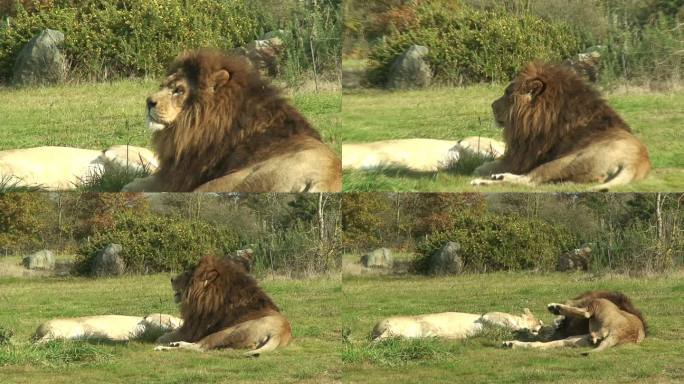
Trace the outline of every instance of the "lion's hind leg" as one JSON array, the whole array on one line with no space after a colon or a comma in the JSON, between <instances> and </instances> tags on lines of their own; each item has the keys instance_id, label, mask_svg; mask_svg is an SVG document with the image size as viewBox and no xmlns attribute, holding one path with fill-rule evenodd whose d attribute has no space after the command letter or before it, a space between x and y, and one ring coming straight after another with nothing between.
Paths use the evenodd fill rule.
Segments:
<instances>
[{"instance_id":1,"label":"lion's hind leg","mask_svg":"<svg viewBox=\"0 0 684 384\"><path fill-rule=\"evenodd\" d=\"M568 337L568 338L546 342L527 342L515 340L503 342L503 346L514 349L527 348L538 349L543 350L567 347L587 347L592 345L591 340L591 335L587 334L585 335Z\"/></svg>"}]
</instances>

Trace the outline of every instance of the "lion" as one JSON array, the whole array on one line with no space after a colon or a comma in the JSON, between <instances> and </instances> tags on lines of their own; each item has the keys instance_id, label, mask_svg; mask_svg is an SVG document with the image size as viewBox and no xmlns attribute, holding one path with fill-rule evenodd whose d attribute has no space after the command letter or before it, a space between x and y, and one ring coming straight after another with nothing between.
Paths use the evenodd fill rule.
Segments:
<instances>
[{"instance_id":1,"label":"lion","mask_svg":"<svg viewBox=\"0 0 684 384\"><path fill-rule=\"evenodd\" d=\"M159 160L159 168L151 176L135 180L124 187L124 191L145 192L336 192L341 191L341 162L337 155L323 142L319 134L300 113L283 98L275 87L263 80L256 69L244 57L228 55L210 50L184 52L171 64L160 90L147 98L147 126L153 132L152 141Z\"/></svg>"},{"instance_id":2,"label":"lion","mask_svg":"<svg viewBox=\"0 0 684 384\"><path fill-rule=\"evenodd\" d=\"M107 166L113 165L133 171L154 170L156 166L154 162L154 154L144 148L125 145L117 145L109 148L104 151L69 147L47 146L0 151L0 181L18 187L32 187L52 191L75 189L86 180L94 175L104 174Z\"/></svg>"},{"instance_id":3,"label":"lion","mask_svg":"<svg viewBox=\"0 0 684 384\"><path fill-rule=\"evenodd\" d=\"M205 255L195 267L182 273L171 280L175 301L181 305L181 313L184 323L179 329L161 336L157 341L158 344L169 344L157 346L156 351L179 349L188 349L198 351L205 351L222 348L248 348L246 356L254 356L288 345L292 339L290 324L270 298L258 286L255 280L247 274L243 266L227 258L219 258Z\"/></svg>"},{"instance_id":4,"label":"lion","mask_svg":"<svg viewBox=\"0 0 684 384\"><path fill-rule=\"evenodd\" d=\"M467 137L458 141L450 140L426 139L422 138L387 140L364 143L346 143L342 145L342 169L356 169L365 170L386 167L400 167L419 172L435 172L447 169L459 160L465 154L497 159L504 153L504 144L496 140L483 137Z\"/></svg>"},{"instance_id":5,"label":"lion","mask_svg":"<svg viewBox=\"0 0 684 384\"><path fill-rule=\"evenodd\" d=\"M472 185L485 185L504 182L531 186L548 183L568 182L575 183L600 183L592 189L603 190L644 179L650 171L651 166L647 149L632 133L629 126L622 119L600 96L596 90L584 82L580 76L565 66L533 62L526 67L506 89L504 95L492 103L493 114L497 124L502 126L506 150L503 157L497 161L486 163L475 170L475 174L489 178L472 180Z\"/></svg>"},{"instance_id":6,"label":"lion","mask_svg":"<svg viewBox=\"0 0 684 384\"><path fill-rule=\"evenodd\" d=\"M626 343L640 343L646 336L646 323L640 311L634 307L630 299L620 292L594 291L583 294L563 304L551 303L546 307L549 311L562 317L557 321L555 331L549 341L526 342L514 340L504 342L504 346L515 348L525 348L548 349L563 347L582 347L597 346L590 353L599 352L614 346Z\"/></svg>"},{"instance_id":7,"label":"lion","mask_svg":"<svg viewBox=\"0 0 684 384\"><path fill-rule=\"evenodd\" d=\"M33 337L37 343L43 343L54 340L80 340L122 342L145 339L156 338L160 335L176 329L182 324L182 320L171 315L156 313L145 317L117 315L105 315L57 319L49 320L38 327Z\"/></svg>"},{"instance_id":8,"label":"lion","mask_svg":"<svg viewBox=\"0 0 684 384\"><path fill-rule=\"evenodd\" d=\"M534 334L538 333L543 325L526 307L523 314L519 316L501 312L492 312L481 315L467 313L451 312L411 316L397 316L384 319L377 323L372 332L373 341L379 341L384 339L397 337L408 338L419 338L436 337L448 339L464 339L477 334L483 330L484 324L488 324L503 327L514 331L527 330Z\"/></svg>"}]
</instances>

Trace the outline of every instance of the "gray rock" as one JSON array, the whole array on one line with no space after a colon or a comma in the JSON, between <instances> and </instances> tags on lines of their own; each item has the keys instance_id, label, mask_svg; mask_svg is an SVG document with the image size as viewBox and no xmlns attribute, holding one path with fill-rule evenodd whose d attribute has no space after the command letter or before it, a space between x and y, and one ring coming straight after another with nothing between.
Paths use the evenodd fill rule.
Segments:
<instances>
[{"instance_id":1,"label":"gray rock","mask_svg":"<svg viewBox=\"0 0 684 384\"><path fill-rule=\"evenodd\" d=\"M453 242L448 242L431 256L429 262L428 273L432 275L459 274L463 272L463 260L459 254L460 248L460 244Z\"/></svg>"},{"instance_id":2,"label":"gray rock","mask_svg":"<svg viewBox=\"0 0 684 384\"><path fill-rule=\"evenodd\" d=\"M592 83L596 83L599 79L598 78L600 69L603 47L601 46L596 46L588 49L584 52L576 55L565 60L563 64L570 68L586 80Z\"/></svg>"},{"instance_id":3,"label":"gray rock","mask_svg":"<svg viewBox=\"0 0 684 384\"><path fill-rule=\"evenodd\" d=\"M587 271L590 263L590 255L592 251L592 247L591 244L583 244L581 247L562 254L558 256L556 264L556 270L561 272L568 271Z\"/></svg>"},{"instance_id":4,"label":"gray rock","mask_svg":"<svg viewBox=\"0 0 684 384\"><path fill-rule=\"evenodd\" d=\"M429 50L426 46L413 45L395 60L390 68L388 80L386 87L390 89L398 89L421 88L429 86L432 79L432 70L424 58L428 54Z\"/></svg>"},{"instance_id":5,"label":"gray rock","mask_svg":"<svg viewBox=\"0 0 684 384\"><path fill-rule=\"evenodd\" d=\"M12 81L13 85L41 85L61 83L64 82L66 75L66 59L60 48L61 43L64 41L64 34L60 31L45 29L29 41L21 50L15 62Z\"/></svg>"},{"instance_id":6,"label":"gray rock","mask_svg":"<svg viewBox=\"0 0 684 384\"><path fill-rule=\"evenodd\" d=\"M30 255L23 258L22 262L25 267L29 269L36 269L53 270L55 267L55 257L53 253L49 250L42 250Z\"/></svg>"},{"instance_id":7,"label":"gray rock","mask_svg":"<svg viewBox=\"0 0 684 384\"><path fill-rule=\"evenodd\" d=\"M274 38L278 38L289 37L291 36L291 32L280 29L268 32L262 35L259 39L260 40L268 40Z\"/></svg>"},{"instance_id":8,"label":"gray rock","mask_svg":"<svg viewBox=\"0 0 684 384\"><path fill-rule=\"evenodd\" d=\"M95 258L91 267L91 274L98 276L114 276L123 274L125 271L125 263L121 255L122 247L120 244L110 244L102 250Z\"/></svg>"},{"instance_id":9,"label":"gray rock","mask_svg":"<svg viewBox=\"0 0 684 384\"><path fill-rule=\"evenodd\" d=\"M393 258L389 249L385 248L379 248L375 250L366 254L361 257L361 262L365 267L384 268L391 268L393 265Z\"/></svg>"},{"instance_id":10,"label":"gray rock","mask_svg":"<svg viewBox=\"0 0 684 384\"><path fill-rule=\"evenodd\" d=\"M284 50L284 41L279 37L275 36L270 38L261 40L255 40L251 42L244 47L245 56L249 59L256 68L273 76L279 73L279 57Z\"/></svg>"}]
</instances>

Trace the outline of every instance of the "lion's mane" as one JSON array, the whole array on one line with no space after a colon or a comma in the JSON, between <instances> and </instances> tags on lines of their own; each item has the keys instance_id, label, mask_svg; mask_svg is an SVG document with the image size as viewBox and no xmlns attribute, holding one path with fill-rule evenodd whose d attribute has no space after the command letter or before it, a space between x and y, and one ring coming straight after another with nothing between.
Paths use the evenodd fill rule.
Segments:
<instances>
[{"instance_id":1,"label":"lion's mane","mask_svg":"<svg viewBox=\"0 0 684 384\"><path fill-rule=\"evenodd\" d=\"M243 267L226 258L219 258L212 256L205 256L195 268L187 272L191 274L187 287L181 299L181 315L184 321L182 327L178 331L184 341L191 342L196 342L205 336L242 322L262 317L269 314L280 313L279 309L258 285L255 280L246 273Z\"/></svg>"},{"instance_id":2,"label":"lion's mane","mask_svg":"<svg viewBox=\"0 0 684 384\"><path fill-rule=\"evenodd\" d=\"M571 69L566 66L533 62L524 68L514 80L514 88L509 107L503 133L506 146L506 152L503 160L507 165L508 171L517 174L525 174L540 165L558 158L582 142L591 142L592 137L599 135L604 139L607 131L624 130L631 133L630 128L621 118L601 97L599 93ZM545 85L542 91L533 101L526 100L523 88L531 80L539 80Z\"/></svg>"},{"instance_id":3,"label":"lion's mane","mask_svg":"<svg viewBox=\"0 0 684 384\"><path fill-rule=\"evenodd\" d=\"M259 72L243 57L226 55L210 50L185 52L170 65L168 75L181 71L190 84L188 98L176 120L164 129L155 132L152 139L160 160L158 174L165 183L165 191L191 191L204 183L221 177L256 160L294 149L290 146L278 146L273 144L293 135L305 135L321 141L320 136L297 110L288 104L276 89L260 77ZM231 79L221 87L215 88L211 76L219 70L227 70ZM271 152L264 153L264 148Z\"/></svg>"}]
</instances>

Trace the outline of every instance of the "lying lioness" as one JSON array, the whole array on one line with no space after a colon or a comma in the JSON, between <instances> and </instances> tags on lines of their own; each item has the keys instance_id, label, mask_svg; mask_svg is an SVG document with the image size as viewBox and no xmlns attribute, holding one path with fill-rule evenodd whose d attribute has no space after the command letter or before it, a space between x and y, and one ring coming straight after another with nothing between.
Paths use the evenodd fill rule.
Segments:
<instances>
[{"instance_id":1,"label":"lying lioness","mask_svg":"<svg viewBox=\"0 0 684 384\"><path fill-rule=\"evenodd\" d=\"M120 342L148 338L155 338L162 334L176 329L182 325L182 320L170 315L156 313L145 317L116 315L106 315L71 318L54 319L41 324L35 332L34 338L39 344L53 340L94 340Z\"/></svg>"},{"instance_id":2,"label":"lying lioness","mask_svg":"<svg viewBox=\"0 0 684 384\"><path fill-rule=\"evenodd\" d=\"M48 146L0 151L0 181L6 181L17 186L39 187L46 190L70 190L83 183L87 178L104 172L105 166L111 164L137 171L154 171L157 166L157 160L154 153L145 148L123 145L116 145L104 151L67 147Z\"/></svg>"},{"instance_id":3,"label":"lying lioness","mask_svg":"<svg viewBox=\"0 0 684 384\"><path fill-rule=\"evenodd\" d=\"M589 352L599 352L614 346L626 343L640 343L645 337L645 330L643 322L635 315L621 309L611 301L603 298L598 298L591 301L583 308L562 304L554 303L548 304L548 310L557 315L589 319L589 333L584 335L572 336L564 339L546 342L533 342L511 341L504 342L505 346L516 348L525 348L548 349L571 346L576 347L598 346Z\"/></svg>"},{"instance_id":4,"label":"lying lioness","mask_svg":"<svg viewBox=\"0 0 684 384\"><path fill-rule=\"evenodd\" d=\"M372 335L374 341L395 337L412 338L419 338L436 337L448 339L463 339L474 335L482 331L484 323L504 327L516 331L524 329L536 334L544 324L536 318L526 307L524 313L520 316L499 312L491 312L483 315L455 312L450 312L411 316L402 316L392 317L382 320L375 325Z\"/></svg>"},{"instance_id":5,"label":"lying lioness","mask_svg":"<svg viewBox=\"0 0 684 384\"><path fill-rule=\"evenodd\" d=\"M503 143L492 139L480 137L468 137L458 141L430 139L401 139L342 145L342 169L357 169L364 170L385 167L400 167L419 172L435 172L447 168L459 160L464 153L477 154L495 159L503 155L505 147Z\"/></svg>"}]
</instances>

